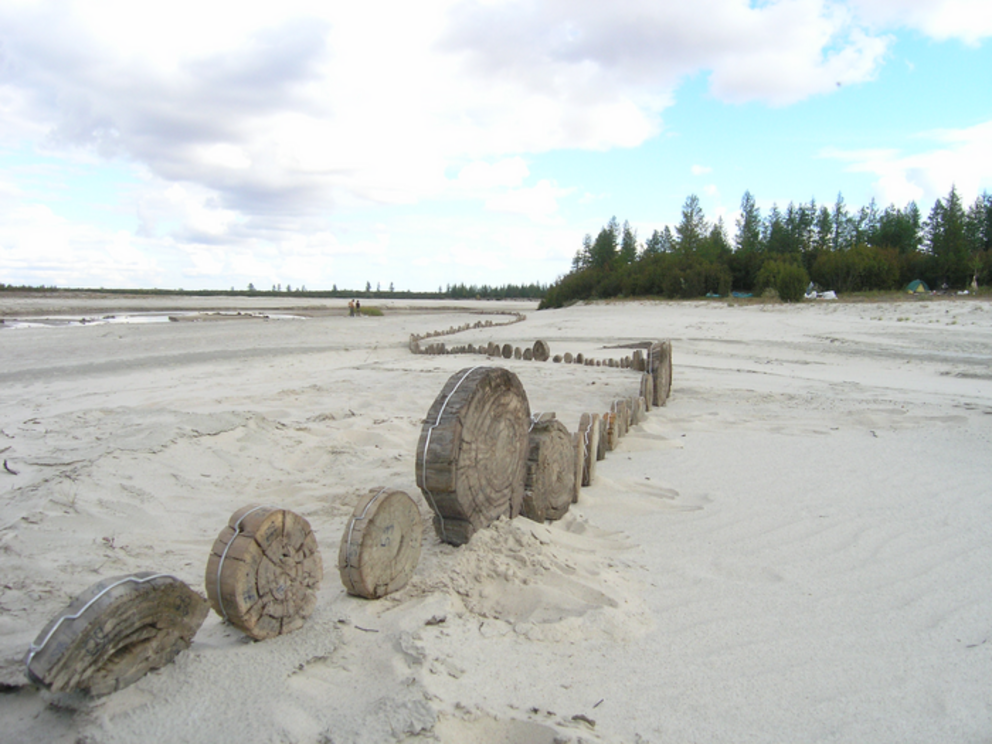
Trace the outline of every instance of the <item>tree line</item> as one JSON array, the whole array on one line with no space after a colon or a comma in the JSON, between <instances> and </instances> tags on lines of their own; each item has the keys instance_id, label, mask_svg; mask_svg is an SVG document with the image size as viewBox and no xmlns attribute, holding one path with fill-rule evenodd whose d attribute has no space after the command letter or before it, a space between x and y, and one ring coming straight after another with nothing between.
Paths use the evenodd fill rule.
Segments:
<instances>
[{"instance_id":1,"label":"tree line","mask_svg":"<svg viewBox=\"0 0 992 744\"><path fill-rule=\"evenodd\" d=\"M686 197L678 225L654 231L642 244L627 221L621 227L614 216L594 238L587 233L572 262L571 270L550 286L540 307L557 307L582 299L653 295L687 298L714 295L725 296L732 292L759 293L773 287L786 302L801 299L809 283L840 292L897 289L918 278L932 286L953 289L992 284L992 196L985 191L966 209L953 185L947 197L937 199L925 220L915 202L880 209L874 199L866 206L850 210L840 193L833 206L790 202L784 211L775 204L763 216L749 190L743 195L732 241L722 218L708 221L696 195Z\"/></svg>"}]
</instances>

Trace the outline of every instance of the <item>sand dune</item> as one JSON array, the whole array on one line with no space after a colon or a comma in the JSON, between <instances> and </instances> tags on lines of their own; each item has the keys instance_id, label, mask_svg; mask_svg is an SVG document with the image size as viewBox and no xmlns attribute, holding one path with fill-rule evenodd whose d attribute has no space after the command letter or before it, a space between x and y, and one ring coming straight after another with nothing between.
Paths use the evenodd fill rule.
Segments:
<instances>
[{"instance_id":1,"label":"sand dune","mask_svg":"<svg viewBox=\"0 0 992 744\"><path fill-rule=\"evenodd\" d=\"M718 302L594 304L538 313L530 303L380 303L385 317L349 319L343 306L298 299L0 298L0 454L9 468L0 472L0 680L3 741L104 742L574 742L989 741L992 737L988 684L992 648L992 304L976 300L733 306ZM608 345L671 337L675 370L672 398L620 442L563 521L542 525L522 519L497 523L460 549L440 544L428 528L419 569L405 590L375 602L346 596L334 567L341 533L358 497L377 485L405 489L431 517L414 481L414 453L422 419L449 375L486 357L411 355L408 334L461 325L490 310L521 310L527 321L449 337L463 343L550 343L552 351L609 357ZM103 699L48 694L25 686L22 657L42 626L76 595L100 578L142 570L167 571L202 591L207 552L231 513L248 502L280 505L306 516L320 541L326 572L315 613L301 632L256 644L212 615L176 662ZM637 391L636 376L624 370L492 359L518 373L534 411L553 411L574 431L580 415ZM138 309L154 313L259 311L272 317L127 324L119 317ZM11 327L13 317L110 315L118 322Z\"/></svg>"}]
</instances>

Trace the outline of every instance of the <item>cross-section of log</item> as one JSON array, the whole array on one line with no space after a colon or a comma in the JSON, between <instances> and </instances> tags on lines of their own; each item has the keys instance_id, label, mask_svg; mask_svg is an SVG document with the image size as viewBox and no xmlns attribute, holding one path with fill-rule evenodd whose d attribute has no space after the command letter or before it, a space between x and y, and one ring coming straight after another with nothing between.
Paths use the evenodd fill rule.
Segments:
<instances>
[{"instance_id":1,"label":"cross-section of log","mask_svg":"<svg viewBox=\"0 0 992 744\"><path fill-rule=\"evenodd\" d=\"M186 649L208 613L207 601L183 582L171 576L149 572L106 579L91 586L74 600L63 613L48 623L30 647L26 660L27 674L32 681L56 692L80 690L95 695L103 695L126 687L146 674L171 662L177 654Z\"/></svg>"},{"instance_id":2,"label":"cross-section of log","mask_svg":"<svg viewBox=\"0 0 992 744\"><path fill-rule=\"evenodd\" d=\"M573 455L572 459L573 471L573 485L571 497L571 503L578 503L581 488L585 457L585 442L584 438L580 432L575 432L571 434L573 449Z\"/></svg>"},{"instance_id":3,"label":"cross-section of log","mask_svg":"<svg viewBox=\"0 0 992 744\"><path fill-rule=\"evenodd\" d=\"M578 433L583 437L585 446L583 468L581 482L581 486L590 486L595 478L595 470L600 439L600 419L599 414L583 413L580 418Z\"/></svg>"},{"instance_id":4,"label":"cross-section of log","mask_svg":"<svg viewBox=\"0 0 992 744\"><path fill-rule=\"evenodd\" d=\"M532 356L535 361L546 362L551 357L549 344L542 340L538 340L533 344L532 351Z\"/></svg>"},{"instance_id":5,"label":"cross-section of log","mask_svg":"<svg viewBox=\"0 0 992 744\"><path fill-rule=\"evenodd\" d=\"M456 545L467 543L474 531L485 528L501 516L514 517L520 513L523 496L529 438L530 408L524 388L515 374L502 368L480 366L459 371L449 379L431 406L423 425L417 448L415 466L417 483L435 514L435 528L441 540Z\"/></svg>"},{"instance_id":6,"label":"cross-section of log","mask_svg":"<svg viewBox=\"0 0 992 744\"><path fill-rule=\"evenodd\" d=\"M561 422L555 419L545 419L533 422L530 435L523 508L523 515L538 522L560 519L568 510L573 498L575 485L575 448L570 432Z\"/></svg>"},{"instance_id":7,"label":"cross-section of log","mask_svg":"<svg viewBox=\"0 0 992 744\"><path fill-rule=\"evenodd\" d=\"M651 402L653 406L664 406L670 393L672 378L672 365L671 342L666 340L654 343L650 346L648 357L649 371L653 378L654 382L653 396Z\"/></svg>"},{"instance_id":8,"label":"cross-section of log","mask_svg":"<svg viewBox=\"0 0 992 744\"><path fill-rule=\"evenodd\" d=\"M291 632L301 628L315 607L317 590L323 575L323 565L316 539L307 520L291 511L269 506L247 506L234 513L214 543L206 568L206 588L211 607L220 615L251 637L260 640Z\"/></svg>"},{"instance_id":9,"label":"cross-section of log","mask_svg":"<svg viewBox=\"0 0 992 744\"><path fill-rule=\"evenodd\" d=\"M338 565L342 582L349 594L375 599L397 591L407 584L419 561L423 534L423 525L418 507L406 492L382 488L371 491L359 501L345 528L339 550Z\"/></svg>"}]
</instances>

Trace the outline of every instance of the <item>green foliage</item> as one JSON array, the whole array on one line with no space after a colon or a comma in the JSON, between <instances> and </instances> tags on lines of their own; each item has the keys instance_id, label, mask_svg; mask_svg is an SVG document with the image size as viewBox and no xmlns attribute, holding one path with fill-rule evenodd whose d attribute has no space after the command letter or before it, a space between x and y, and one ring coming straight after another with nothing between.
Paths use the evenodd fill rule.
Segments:
<instances>
[{"instance_id":1,"label":"green foliage","mask_svg":"<svg viewBox=\"0 0 992 744\"><path fill-rule=\"evenodd\" d=\"M809 282L809 276L804 268L795 261L786 259L772 259L765 262L757 276L755 291L760 293L769 288L775 289L780 299L785 302L794 302L802 300Z\"/></svg>"},{"instance_id":2,"label":"green foliage","mask_svg":"<svg viewBox=\"0 0 992 744\"><path fill-rule=\"evenodd\" d=\"M847 251L823 252L818 255L810 271L813 281L820 286L840 292L882 290L897 289L901 284L898 258L894 249L884 249L861 244Z\"/></svg>"},{"instance_id":3,"label":"green foliage","mask_svg":"<svg viewBox=\"0 0 992 744\"><path fill-rule=\"evenodd\" d=\"M380 308L376 307L362 306L360 310L361 315L365 316L376 317L383 317L383 312Z\"/></svg>"}]
</instances>

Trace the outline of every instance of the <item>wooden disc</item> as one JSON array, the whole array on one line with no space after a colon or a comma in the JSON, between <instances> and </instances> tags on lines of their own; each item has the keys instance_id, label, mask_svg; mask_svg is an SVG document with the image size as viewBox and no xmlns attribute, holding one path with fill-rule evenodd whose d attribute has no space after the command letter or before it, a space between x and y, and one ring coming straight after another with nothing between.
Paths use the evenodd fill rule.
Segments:
<instances>
[{"instance_id":1,"label":"wooden disc","mask_svg":"<svg viewBox=\"0 0 992 744\"><path fill-rule=\"evenodd\" d=\"M529 438L530 407L523 387L516 375L507 369L481 366L459 371L449 379L431 406L423 425L416 452L416 479L428 503L435 512L435 528L442 541L457 545L467 542L473 532L486 527L501 516L514 517L520 512L523 496Z\"/></svg>"},{"instance_id":2,"label":"wooden disc","mask_svg":"<svg viewBox=\"0 0 992 744\"><path fill-rule=\"evenodd\" d=\"M575 483L575 449L570 432L561 422L554 419L545 419L534 422L530 432L523 509L523 515L536 521L560 519L568 510L573 498Z\"/></svg>"},{"instance_id":3,"label":"wooden disc","mask_svg":"<svg viewBox=\"0 0 992 744\"><path fill-rule=\"evenodd\" d=\"M600 437L600 415L585 413L580 417L579 432L584 440L584 449L583 468L581 480L581 486L590 486L595 478L595 464L598 459L597 455Z\"/></svg>"},{"instance_id":4,"label":"wooden disc","mask_svg":"<svg viewBox=\"0 0 992 744\"><path fill-rule=\"evenodd\" d=\"M544 340L537 340L532 347L532 356L535 361L546 362L550 357L550 347Z\"/></svg>"},{"instance_id":5,"label":"wooden disc","mask_svg":"<svg viewBox=\"0 0 992 744\"><path fill-rule=\"evenodd\" d=\"M651 402L653 406L664 406L670 393L672 376L671 341L662 341L651 344L648 356L649 369L654 381L653 396Z\"/></svg>"},{"instance_id":6,"label":"wooden disc","mask_svg":"<svg viewBox=\"0 0 992 744\"><path fill-rule=\"evenodd\" d=\"M146 674L171 662L180 651L187 649L208 613L207 601L187 585L174 577L150 572L105 579L91 586L74 600L62 613L47 624L31 646L26 660L27 674L32 681L56 692L80 690L95 695L103 695L126 687Z\"/></svg>"},{"instance_id":7,"label":"wooden disc","mask_svg":"<svg viewBox=\"0 0 992 744\"><path fill-rule=\"evenodd\" d=\"M644 398L646 405L645 410L650 412L651 402L653 399L653 386L654 384L653 377L645 372L641 376L639 391L639 396Z\"/></svg>"},{"instance_id":8,"label":"wooden disc","mask_svg":"<svg viewBox=\"0 0 992 744\"><path fill-rule=\"evenodd\" d=\"M575 432L571 434L573 449L573 455L572 460L573 470L571 502L578 503L582 482L582 478L584 469L585 453L586 449L585 440L581 432Z\"/></svg>"},{"instance_id":9,"label":"wooden disc","mask_svg":"<svg viewBox=\"0 0 992 744\"><path fill-rule=\"evenodd\" d=\"M316 606L316 593L323 575L323 565L316 539L307 520L291 511L268 506L247 506L234 513L214 544L206 567L206 588L211 607L220 615L251 637L260 640L291 632L301 628Z\"/></svg>"},{"instance_id":10,"label":"wooden disc","mask_svg":"<svg viewBox=\"0 0 992 744\"><path fill-rule=\"evenodd\" d=\"M513 351L513 356L515 360L521 360L523 356L523 352L520 347L515 347Z\"/></svg>"},{"instance_id":11,"label":"wooden disc","mask_svg":"<svg viewBox=\"0 0 992 744\"><path fill-rule=\"evenodd\" d=\"M405 586L414 572L419 561L423 534L423 527L419 508L406 492L384 488L372 490L358 502L351 518L346 525L339 549L338 566L342 582L348 593L372 599L382 597Z\"/></svg>"},{"instance_id":12,"label":"wooden disc","mask_svg":"<svg viewBox=\"0 0 992 744\"><path fill-rule=\"evenodd\" d=\"M509 343L505 343L502 347L501 351L503 359L510 359L513 355L513 347Z\"/></svg>"},{"instance_id":13,"label":"wooden disc","mask_svg":"<svg viewBox=\"0 0 992 744\"><path fill-rule=\"evenodd\" d=\"M528 348L522 351L522 359L526 361L531 361L533 358L533 353L531 348Z\"/></svg>"},{"instance_id":14,"label":"wooden disc","mask_svg":"<svg viewBox=\"0 0 992 744\"><path fill-rule=\"evenodd\" d=\"M603 416L603 424L605 428L606 436L606 451L614 451L618 445L619 441L618 413L612 412L606 412Z\"/></svg>"}]
</instances>

